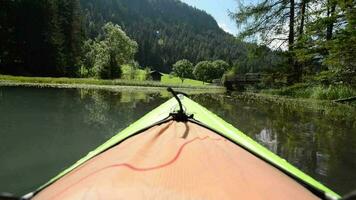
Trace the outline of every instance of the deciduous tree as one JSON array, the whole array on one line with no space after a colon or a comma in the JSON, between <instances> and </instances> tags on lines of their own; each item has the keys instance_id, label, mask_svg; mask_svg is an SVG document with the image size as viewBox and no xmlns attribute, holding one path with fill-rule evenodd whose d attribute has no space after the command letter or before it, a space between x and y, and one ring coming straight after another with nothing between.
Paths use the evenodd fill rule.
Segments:
<instances>
[{"instance_id":1,"label":"deciduous tree","mask_svg":"<svg viewBox=\"0 0 356 200\"><path fill-rule=\"evenodd\" d=\"M194 67L192 63L188 60L187 59L183 59L176 62L173 66L173 71L181 80L183 84L184 79L188 78L192 78L193 77L193 73Z\"/></svg>"},{"instance_id":2,"label":"deciduous tree","mask_svg":"<svg viewBox=\"0 0 356 200\"><path fill-rule=\"evenodd\" d=\"M87 51L85 54L85 58L84 63L88 66L82 66L87 68L90 73L99 78L108 79L119 78L121 75L121 65L129 63L134 59L134 56L137 51L137 43L129 38L125 33L125 32L121 30L120 26L111 23L107 23L102 29L103 32L102 35L98 36L95 41L89 40L85 43Z\"/></svg>"}]
</instances>

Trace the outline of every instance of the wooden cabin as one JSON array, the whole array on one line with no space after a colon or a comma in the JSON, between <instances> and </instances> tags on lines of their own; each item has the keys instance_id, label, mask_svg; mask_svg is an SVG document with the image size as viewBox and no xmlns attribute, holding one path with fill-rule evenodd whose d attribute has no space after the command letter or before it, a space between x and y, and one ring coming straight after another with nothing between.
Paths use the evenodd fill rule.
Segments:
<instances>
[{"instance_id":1,"label":"wooden cabin","mask_svg":"<svg viewBox=\"0 0 356 200\"><path fill-rule=\"evenodd\" d=\"M161 76L162 78L163 74L155 70L153 71L152 72L151 70L150 75L153 81L161 81Z\"/></svg>"}]
</instances>

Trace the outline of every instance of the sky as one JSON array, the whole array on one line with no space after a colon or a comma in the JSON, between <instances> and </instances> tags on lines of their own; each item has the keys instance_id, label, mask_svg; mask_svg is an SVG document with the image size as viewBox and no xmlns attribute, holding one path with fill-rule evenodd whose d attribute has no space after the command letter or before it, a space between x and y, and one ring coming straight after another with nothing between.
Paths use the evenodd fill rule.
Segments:
<instances>
[{"instance_id":1,"label":"sky","mask_svg":"<svg viewBox=\"0 0 356 200\"><path fill-rule=\"evenodd\" d=\"M228 10L233 11L235 11L237 6L238 5L236 0L181 0L181 1L186 3L201 10L203 10L214 17L220 27L227 32L232 33L230 34L236 35L238 32L237 27L235 23L228 15Z\"/></svg>"}]
</instances>

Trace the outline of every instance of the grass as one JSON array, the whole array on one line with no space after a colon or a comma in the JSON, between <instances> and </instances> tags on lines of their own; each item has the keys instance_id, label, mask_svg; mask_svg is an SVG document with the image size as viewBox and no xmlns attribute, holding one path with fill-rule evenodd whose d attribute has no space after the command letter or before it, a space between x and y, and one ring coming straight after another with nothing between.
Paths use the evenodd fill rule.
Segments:
<instances>
[{"instance_id":1,"label":"grass","mask_svg":"<svg viewBox=\"0 0 356 200\"><path fill-rule=\"evenodd\" d=\"M353 104L341 104L326 100L322 100L299 98L290 98L287 96L280 96L263 93L249 93L245 92L243 93L234 92L230 95L234 99L238 99L242 100L246 102L250 102L257 103L265 105L277 105L277 107L283 107L290 110L297 111L297 113L301 111L306 112L317 112L321 114L330 116L334 120L349 120L355 117L356 110L356 106Z\"/></svg>"},{"instance_id":2,"label":"grass","mask_svg":"<svg viewBox=\"0 0 356 200\"><path fill-rule=\"evenodd\" d=\"M286 96L292 97L295 98L302 98L322 100L334 100L351 97L356 96L356 89L346 85L331 85L327 86L319 85L297 84L295 84L295 85L279 89L266 90L262 90L261 92L267 94Z\"/></svg>"},{"instance_id":3,"label":"grass","mask_svg":"<svg viewBox=\"0 0 356 200\"><path fill-rule=\"evenodd\" d=\"M108 80L99 79L91 78L75 78L61 77L57 78L51 77L25 77L21 76L1 75L0 73L0 85L25 85L29 86L33 85L45 87L58 87L58 84L67 85L71 85L72 88L75 85L80 85L81 88L84 85L109 86L125 86L148 87L173 87L177 88L198 89L211 89L224 91L225 89L223 87L215 86L209 84L205 84L201 81L190 79L185 79L183 83L182 83L180 78L167 74L163 74L161 81L156 81L146 80L148 71L141 69L135 69L129 65L123 65L121 69L122 69L122 75L120 79Z\"/></svg>"},{"instance_id":4,"label":"grass","mask_svg":"<svg viewBox=\"0 0 356 200\"><path fill-rule=\"evenodd\" d=\"M199 86L207 86L208 84L201 81L190 79L184 79L184 80L183 84L181 80L179 77L172 76L168 74L164 74L161 79L161 83L168 84L184 85Z\"/></svg>"},{"instance_id":5,"label":"grass","mask_svg":"<svg viewBox=\"0 0 356 200\"><path fill-rule=\"evenodd\" d=\"M149 87L173 87L177 88L200 89L211 89L224 90L224 88L215 86L203 85L204 84L198 85L190 85L188 81L182 84L179 84L173 81L160 82L156 81L152 81L132 80L119 79L111 80L106 80L90 78L69 78L63 77L59 78L45 77L28 77L18 76L0 75L0 83L4 84L8 83L20 85L38 85L52 87L56 84L82 85L95 85L118 86L126 86Z\"/></svg>"}]
</instances>

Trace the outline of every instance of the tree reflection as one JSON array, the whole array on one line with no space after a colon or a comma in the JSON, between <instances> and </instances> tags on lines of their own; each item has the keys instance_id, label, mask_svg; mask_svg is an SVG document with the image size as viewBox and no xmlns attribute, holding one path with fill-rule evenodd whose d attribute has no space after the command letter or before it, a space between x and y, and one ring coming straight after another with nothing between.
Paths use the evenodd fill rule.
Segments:
<instances>
[{"instance_id":1,"label":"tree reflection","mask_svg":"<svg viewBox=\"0 0 356 200\"><path fill-rule=\"evenodd\" d=\"M278 142L277 135L270 129L265 128L261 130L260 133L256 134L257 141L261 143L265 146L270 150L275 153L277 153Z\"/></svg>"}]
</instances>

